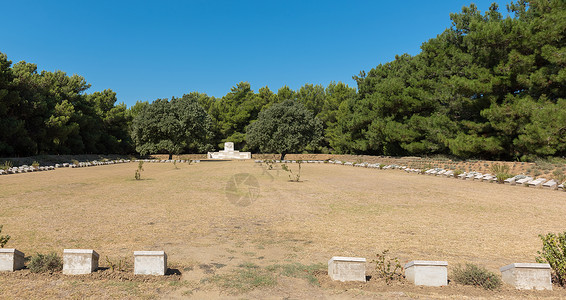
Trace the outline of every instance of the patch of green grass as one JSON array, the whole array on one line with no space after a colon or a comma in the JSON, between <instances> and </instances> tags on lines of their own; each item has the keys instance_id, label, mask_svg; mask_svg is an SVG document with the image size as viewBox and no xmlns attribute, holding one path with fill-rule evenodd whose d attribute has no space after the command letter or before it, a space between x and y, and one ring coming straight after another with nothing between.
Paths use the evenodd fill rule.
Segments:
<instances>
[{"instance_id":1,"label":"patch of green grass","mask_svg":"<svg viewBox=\"0 0 566 300\"><path fill-rule=\"evenodd\" d=\"M325 270L327 267L325 264L321 263L309 265L305 265L298 263L293 263L289 264L277 264L266 267L267 270L284 276L298 278L306 279L310 284L318 286L320 285L315 275L316 272Z\"/></svg>"},{"instance_id":2,"label":"patch of green grass","mask_svg":"<svg viewBox=\"0 0 566 300\"><path fill-rule=\"evenodd\" d=\"M139 286L140 282L128 281L110 281L104 284L108 287L113 287L117 288L121 291L125 292L129 295L139 295L140 293Z\"/></svg>"},{"instance_id":3,"label":"patch of green grass","mask_svg":"<svg viewBox=\"0 0 566 300\"><path fill-rule=\"evenodd\" d=\"M254 289L268 287L276 285L277 281L273 273L266 270L252 263L244 263L240 265L229 274L223 275L215 275L209 280L213 283L235 294L248 292Z\"/></svg>"}]
</instances>

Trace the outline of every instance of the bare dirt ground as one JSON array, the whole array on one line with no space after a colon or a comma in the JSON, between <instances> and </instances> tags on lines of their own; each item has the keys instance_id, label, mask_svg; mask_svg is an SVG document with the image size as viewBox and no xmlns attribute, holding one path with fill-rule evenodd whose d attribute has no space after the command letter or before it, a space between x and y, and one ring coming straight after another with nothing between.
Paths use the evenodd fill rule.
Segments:
<instances>
[{"instance_id":1,"label":"bare dirt ground","mask_svg":"<svg viewBox=\"0 0 566 300\"><path fill-rule=\"evenodd\" d=\"M0 298L163 298L167 299L202 298L238 299L245 298L335 299L480 298L566 298L566 290L555 285L553 292L518 292L506 286L495 292L451 283L443 288L421 288L402 281L388 285L375 276L374 265L368 262L386 248L404 264L412 259L449 261L449 280L455 264L469 262L482 265L499 274L499 267L514 262L532 262L542 246L538 234L566 231L566 192L466 181L407 173L397 170L379 170L323 164L303 164L301 182L289 182L287 173L277 167L272 171L250 161L203 162L197 164L145 163L141 181L134 180L135 163L0 176L0 224L4 224L3 233L13 236L5 247L19 249L28 256L54 251L61 254L64 248L93 248L101 255L100 266L104 268L121 259L129 263L121 272L104 269L89 275L74 276L33 274L26 270L0 274ZM342 283L329 281L324 265L333 256L367 257L369 281L365 283ZM171 275L160 277L132 276L133 250L162 250L167 251Z\"/></svg>"}]
</instances>

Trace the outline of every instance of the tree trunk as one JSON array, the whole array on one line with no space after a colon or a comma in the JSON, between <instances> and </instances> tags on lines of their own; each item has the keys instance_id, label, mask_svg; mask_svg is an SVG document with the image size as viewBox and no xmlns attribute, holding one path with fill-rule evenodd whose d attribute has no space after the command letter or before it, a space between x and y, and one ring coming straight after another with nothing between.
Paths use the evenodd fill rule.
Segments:
<instances>
[{"instance_id":1,"label":"tree trunk","mask_svg":"<svg viewBox=\"0 0 566 300\"><path fill-rule=\"evenodd\" d=\"M169 153L169 157L168 160L172 160L172 153Z\"/></svg>"},{"instance_id":2,"label":"tree trunk","mask_svg":"<svg viewBox=\"0 0 566 300\"><path fill-rule=\"evenodd\" d=\"M281 152L281 156L280 160L284 160L284 158L286 154L284 151L282 154Z\"/></svg>"}]
</instances>

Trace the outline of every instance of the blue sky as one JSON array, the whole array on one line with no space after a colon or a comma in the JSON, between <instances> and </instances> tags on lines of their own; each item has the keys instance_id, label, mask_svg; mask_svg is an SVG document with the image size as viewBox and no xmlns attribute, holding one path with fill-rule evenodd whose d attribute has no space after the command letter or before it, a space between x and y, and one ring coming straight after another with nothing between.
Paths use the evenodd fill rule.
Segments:
<instances>
[{"instance_id":1,"label":"blue sky","mask_svg":"<svg viewBox=\"0 0 566 300\"><path fill-rule=\"evenodd\" d=\"M418 54L422 43L442 32L451 25L449 13L460 12L462 7L474 2L483 13L494 2L499 3L502 14L507 15L506 1L473 1L450 0L428 1L360 1L118 1L19 1L3 1L0 22L0 50L14 63L23 60L37 64L39 70L62 71L83 76L92 86L86 93L111 89L117 93L118 101L131 106L138 100L151 101L196 91L220 98L239 82L249 81L254 92L265 85L275 92L285 84L296 90L306 83L327 85L332 81L341 81L355 88L352 76L394 59L396 54Z\"/></svg>"}]
</instances>

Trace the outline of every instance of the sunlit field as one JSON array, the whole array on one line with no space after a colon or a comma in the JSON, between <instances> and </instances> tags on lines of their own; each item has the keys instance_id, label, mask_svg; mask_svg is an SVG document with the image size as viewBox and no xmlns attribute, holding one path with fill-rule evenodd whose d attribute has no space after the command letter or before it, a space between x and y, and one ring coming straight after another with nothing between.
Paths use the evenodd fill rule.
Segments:
<instances>
[{"instance_id":1,"label":"sunlit field","mask_svg":"<svg viewBox=\"0 0 566 300\"><path fill-rule=\"evenodd\" d=\"M348 284L330 282L325 272L325 264L333 256L351 256L368 258L368 275L372 275L374 267L371 261L379 253L387 249L404 264L412 260L444 260L449 262L449 279L453 267L460 263L475 263L499 274L499 267L516 262L533 262L542 245L538 234L566 231L566 192L477 182L405 173L399 170L380 170L324 164L302 164L301 182L289 182L288 174L277 165L271 170L252 161L203 161L198 164L144 163L140 181L134 179L135 163L0 176L0 224L4 225L2 233L12 235L6 248L17 248L28 256L55 251L61 255L65 248L95 249L100 255L100 267L108 267L108 262L128 261L122 277L103 269L91 275L72 276L31 274L28 270L0 274L0 297L40 297L44 295L67 298L87 297L120 298L225 298L230 297L273 298L403 298L407 297L450 298L468 295L483 297L566 297L565 290L555 286L553 292L517 292L508 287L496 292L451 284L442 288L416 288L406 282L387 285L374 276L366 283ZM133 262L133 250L163 250L168 254L169 266L176 273L159 279L133 276L130 269ZM246 265L264 271L274 282L246 289L226 285L224 281ZM311 266L316 281L277 272L276 266L284 265ZM297 173L297 165L289 165Z\"/></svg>"}]
</instances>

